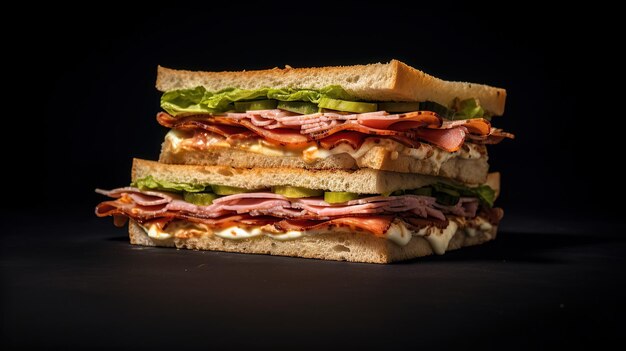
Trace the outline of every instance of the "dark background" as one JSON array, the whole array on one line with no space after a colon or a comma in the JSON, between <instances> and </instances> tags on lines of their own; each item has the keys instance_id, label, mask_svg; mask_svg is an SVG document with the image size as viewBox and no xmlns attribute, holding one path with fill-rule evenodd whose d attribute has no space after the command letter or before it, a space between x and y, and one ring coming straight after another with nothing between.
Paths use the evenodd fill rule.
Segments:
<instances>
[{"instance_id":1,"label":"dark background","mask_svg":"<svg viewBox=\"0 0 626 351\"><path fill-rule=\"evenodd\" d=\"M52 209L72 207L80 215L89 216L93 205L101 198L91 191L96 187L110 188L128 184L131 157L157 159L165 129L156 123L160 93L154 88L157 65L190 70L225 70L262 69L287 65L298 67L386 62L394 57L443 79L484 83L508 89L506 115L494 119L493 124L515 134L518 138L490 148L491 169L502 172L503 190L499 204L509 210L543 216L600 216L609 220L621 206L623 189L616 183L620 176L613 156L621 154L622 103L614 93L612 65L620 59L614 51L620 41L613 37L618 24L608 9L596 8L538 9L527 4L500 11L477 4L413 10L389 4L382 6L318 4L319 10L306 11L267 5L200 6L185 4L137 9L97 6L80 16L55 8L28 17L28 25L35 26L34 35L7 38L16 48L6 56L14 63L6 68L20 72L15 91L22 98L14 105L19 117L10 118L24 141L39 145L32 155L13 143L8 158L30 170L19 177L38 187L8 187L23 193L16 197L22 207L33 207ZM58 189L63 187L65 196L59 200ZM22 192L36 191L28 197Z\"/></svg>"},{"instance_id":2,"label":"dark background","mask_svg":"<svg viewBox=\"0 0 626 351\"><path fill-rule=\"evenodd\" d=\"M183 2L137 9L93 3L89 7L35 6L5 15L18 20L19 26L3 24L5 102L5 194L10 201L3 201L0 326L3 344L14 347L188 347L269 346L309 347L424 346L506 348L593 347L615 339L623 328L624 262L623 172L618 170L622 162L624 130L618 49L623 40L616 35L623 21L616 10L602 6L547 9L540 4L460 5L441 6L417 4L412 8L387 2L372 6L356 3L241 4L198 4ZM129 183L132 156L156 160L166 130L156 123L160 95L154 87L157 65L192 70L231 70L359 64L390 61L393 57L443 79L477 82L507 88L507 112L492 123L517 136L490 148L490 167L502 173L502 194L497 203L507 211L496 243L399 265L377 266L270 257L139 248L128 246L124 231L113 228L108 220L95 220L92 209L101 198L92 189L120 187Z\"/></svg>"}]
</instances>

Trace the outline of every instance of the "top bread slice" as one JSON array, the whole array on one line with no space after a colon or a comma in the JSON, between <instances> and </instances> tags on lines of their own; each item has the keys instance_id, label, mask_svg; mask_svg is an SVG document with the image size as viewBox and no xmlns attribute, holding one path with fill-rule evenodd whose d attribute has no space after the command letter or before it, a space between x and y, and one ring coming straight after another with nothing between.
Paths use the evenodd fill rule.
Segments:
<instances>
[{"instance_id":1,"label":"top bread slice","mask_svg":"<svg viewBox=\"0 0 626 351\"><path fill-rule=\"evenodd\" d=\"M202 86L209 91L217 91L227 88L254 89L266 88L320 89L330 85L339 85L357 99L369 101L432 101L449 107L456 98L462 99L477 98L484 109L493 115L499 116L504 113L506 94L507 90L474 83L445 81L434 77L397 60L393 60L388 63L379 63L364 65L306 68L276 68L272 69L234 72L200 72L171 69L159 66L156 87L162 92Z\"/></svg>"}]
</instances>

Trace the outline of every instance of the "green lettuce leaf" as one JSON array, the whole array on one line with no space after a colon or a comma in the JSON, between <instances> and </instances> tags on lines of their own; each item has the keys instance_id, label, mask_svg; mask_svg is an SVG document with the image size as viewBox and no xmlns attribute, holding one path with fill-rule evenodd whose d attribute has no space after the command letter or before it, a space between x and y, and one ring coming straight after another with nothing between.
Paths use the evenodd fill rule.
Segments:
<instances>
[{"instance_id":1,"label":"green lettuce leaf","mask_svg":"<svg viewBox=\"0 0 626 351\"><path fill-rule=\"evenodd\" d=\"M208 188L209 189L212 187L209 185L198 184L178 183L165 181L156 179L151 176L147 176L147 177L139 179L131 183L131 186L136 187L142 190L155 190L171 192L201 192Z\"/></svg>"},{"instance_id":2,"label":"green lettuce leaf","mask_svg":"<svg viewBox=\"0 0 626 351\"><path fill-rule=\"evenodd\" d=\"M460 100L456 99L454 103L456 112L452 118L457 120L462 119L481 118L485 118L489 119L491 117L486 114L484 110L480 105L479 99L471 98L464 100Z\"/></svg>"},{"instance_id":3,"label":"green lettuce leaf","mask_svg":"<svg viewBox=\"0 0 626 351\"><path fill-rule=\"evenodd\" d=\"M270 99L275 99L281 101L301 101L317 103L320 98L320 93L314 90L299 90L288 88L290 89L269 89L267 96Z\"/></svg>"},{"instance_id":4,"label":"green lettuce leaf","mask_svg":"<svg viewBox=\"0 0 626 351\"><path fill-rule=\"evenodd\" d=\"M493 207L496 195L496 191L487 185L482 185L475 188L469 188L475 195L480 200L489 207Z\"/></svg>"},{"instance_id":5,"label":"green lettuce leaf","mask_svg":"<svg viewBox=\"0 0 626 351\"><path fill-rule=\"evenodd\" d=\"M211 109L207 106L202 104L202 101L210 97L213 94L207 92L205 88L200 86L200 87L189 89L184 89L165 92L161 98L161 107L167 112L173 115L179 115L183 113L193 114L198 113L217 112Z\"/></svg>"},{"instance_id":6,"label":"green lettuce leaf","mask_svg":"<svg viewBox=\"0 0 626 351\"><path fill-rule=\"evenodd\" d=\"M170 91L163 94L161 98L161 106L165 111L174 116L178 116L183 114L223 112L235 109L233 103L237 101L249 101L261 99L273 99L281 101L301 101L317 103L323 97L353 101L355 99L347 93L342 87L334 85L323 88L319 91L307 89L290 89L292 88L278 89L265 88L250 90L231 88L226 89L216 92L208 92L204 87L200 86L195 88Z\"/></svg>"},{"instance_id":7,"label":"green lettuce leaf","mask_svg":"<svg viewBox=\"0 0 626 351\"><path fill-rule=\"evenodd\" d=\"M268 89L248 90L230 88L217 92L202 100L201 104L205 105L209 108L219 111L225 111L230 109L230 103L237 101L244 101L253 100L266 97Z\"/></svg>"},{"instance_id":8,"label":"green lettuce leaf","mask_svg":"<svg viewBox=\"0 0 626 351\"><path fill-rule=\"evenodd\" d=\"M336 85L333 85L322 88L320 91L323 97L327 97L327 98L344 100L351 101L356 101L356 99L345 91L341 86Z\"/></svg>"}]
</instances>

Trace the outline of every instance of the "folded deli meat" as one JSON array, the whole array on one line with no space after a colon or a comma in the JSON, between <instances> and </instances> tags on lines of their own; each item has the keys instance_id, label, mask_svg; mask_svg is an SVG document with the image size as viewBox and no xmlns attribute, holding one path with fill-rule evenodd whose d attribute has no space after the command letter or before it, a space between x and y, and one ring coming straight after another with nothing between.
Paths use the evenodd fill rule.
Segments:
<instances>
[{"instance_id":1,"label":"folded deli meat","mask_svg":"<svg viewBox=\"0 0 626 351\"><path fill-rule=\"evenodd\" d=\"M491 127L489 121L479 118L456 121L445 121L434 112L420 111L398 114L390 114L384 111L359 114L319 113L307 115L299 115L292 112L278 110L269 110L249 111L245 113L229 113L223 116L197 115L175 118L163 112L158 114L157 119L161 125L170 128L185 130L200 130L216 134L235 144L238 140L253 138L262 138L272 144L295 147L310 146L316 142L326 149L330 149L345 142L357 150L366 138L390 139L412 148L418 147L423 143L431 144L443 150L450 152L458 151L467 139L478 144L496 144L504 138L512 138L512 135Z\"/></svg>"},{"instance_id":2,"label":"folded deli meat","mask_svg":"<svg viewBox=\"0 0 626 351\"><path fill-rule=\"evenodd\" d=\"M496 118L503 113L506 90L478 84L442 81L395 60L386 64L298 69L292 68L236 72L191 72L159 68L157 88L162 91L161 105L164 111L157 114L157 122L168 129L158 162L134 159L131 186L96 191L110 198L96 206L96 216L113 216L116 226L128 222L131 244L280 255L362 262L387 263L484 243L495 238L503 211L493 205L500 189L500 176L496 173L488 174L487 146L515 136L492 126Z\"/></svg>"},{"instance_id":3,"label":"folded deli meat","mask_svg":"<svg viewBox=\"0 0 626 351\"><path fill-rule=\"evenodd\" d=\"M159 231L159 236L172 237L163 230L172 221L183 220L198 224L204 224L214 232L221 233L220 229L236 226L261 228L263 232L276 237L296 231L300 233L345 226L351 230L371 233L376 236L392 239L397 245L405 245L410 236L389 236L391 224L416 231L424 227L448 228L449 220L446 215L462 218L465 225L472 230L481 230L487 223L487 228L491 230L491 225L497 225L502 215L500 209L481 208L481 217L477 217L479 206L479 199L470 197L462 197L455 205L442 205L433 197L418 195L378 196L365 197L336 204L327 203L323 198L303 198L295 199L270 192L260 192L246 193L224 196L216 199L209 205L197 205L184 200L179 194L157 191L146 191L131 187L126 187L108 191L98 190L101 194L114 198L116 200L101 202L96 209L96 215L101 216L117 216L120 225L125 223L127 217L146 227ZM237 238L237 231L226 235ZM184 238L191 234L183 233Z\"/></svg>"}]
</instances>

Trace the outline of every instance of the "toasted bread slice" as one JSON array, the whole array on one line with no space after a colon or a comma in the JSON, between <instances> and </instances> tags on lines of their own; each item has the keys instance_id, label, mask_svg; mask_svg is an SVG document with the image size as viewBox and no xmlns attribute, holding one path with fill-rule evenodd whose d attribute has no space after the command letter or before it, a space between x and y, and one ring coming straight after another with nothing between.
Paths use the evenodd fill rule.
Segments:
<instances>
[{"instance_id":1,"label":"toasted bread slice","mask_svg":"<svg viewBox=\"0 0 626 351\"><path fill-rule=\"evenodd\" d=\"M484 109L493 115L503 115L505 106L506 90L481 84L447 81L436 78L397 60L392 60L388 63L379 63L364 65L305 68L292 68L228 72L201 72L169 69L159 66L156 86L159 91L168 91L203 86L210 91L217 91L228 88L255 89L269 87L274 88L319 89L332 85L339 85L358 100L379 101L432 101L449 107L456 98L461 99L477 98Z\"/></svg>"}]
</instances>

